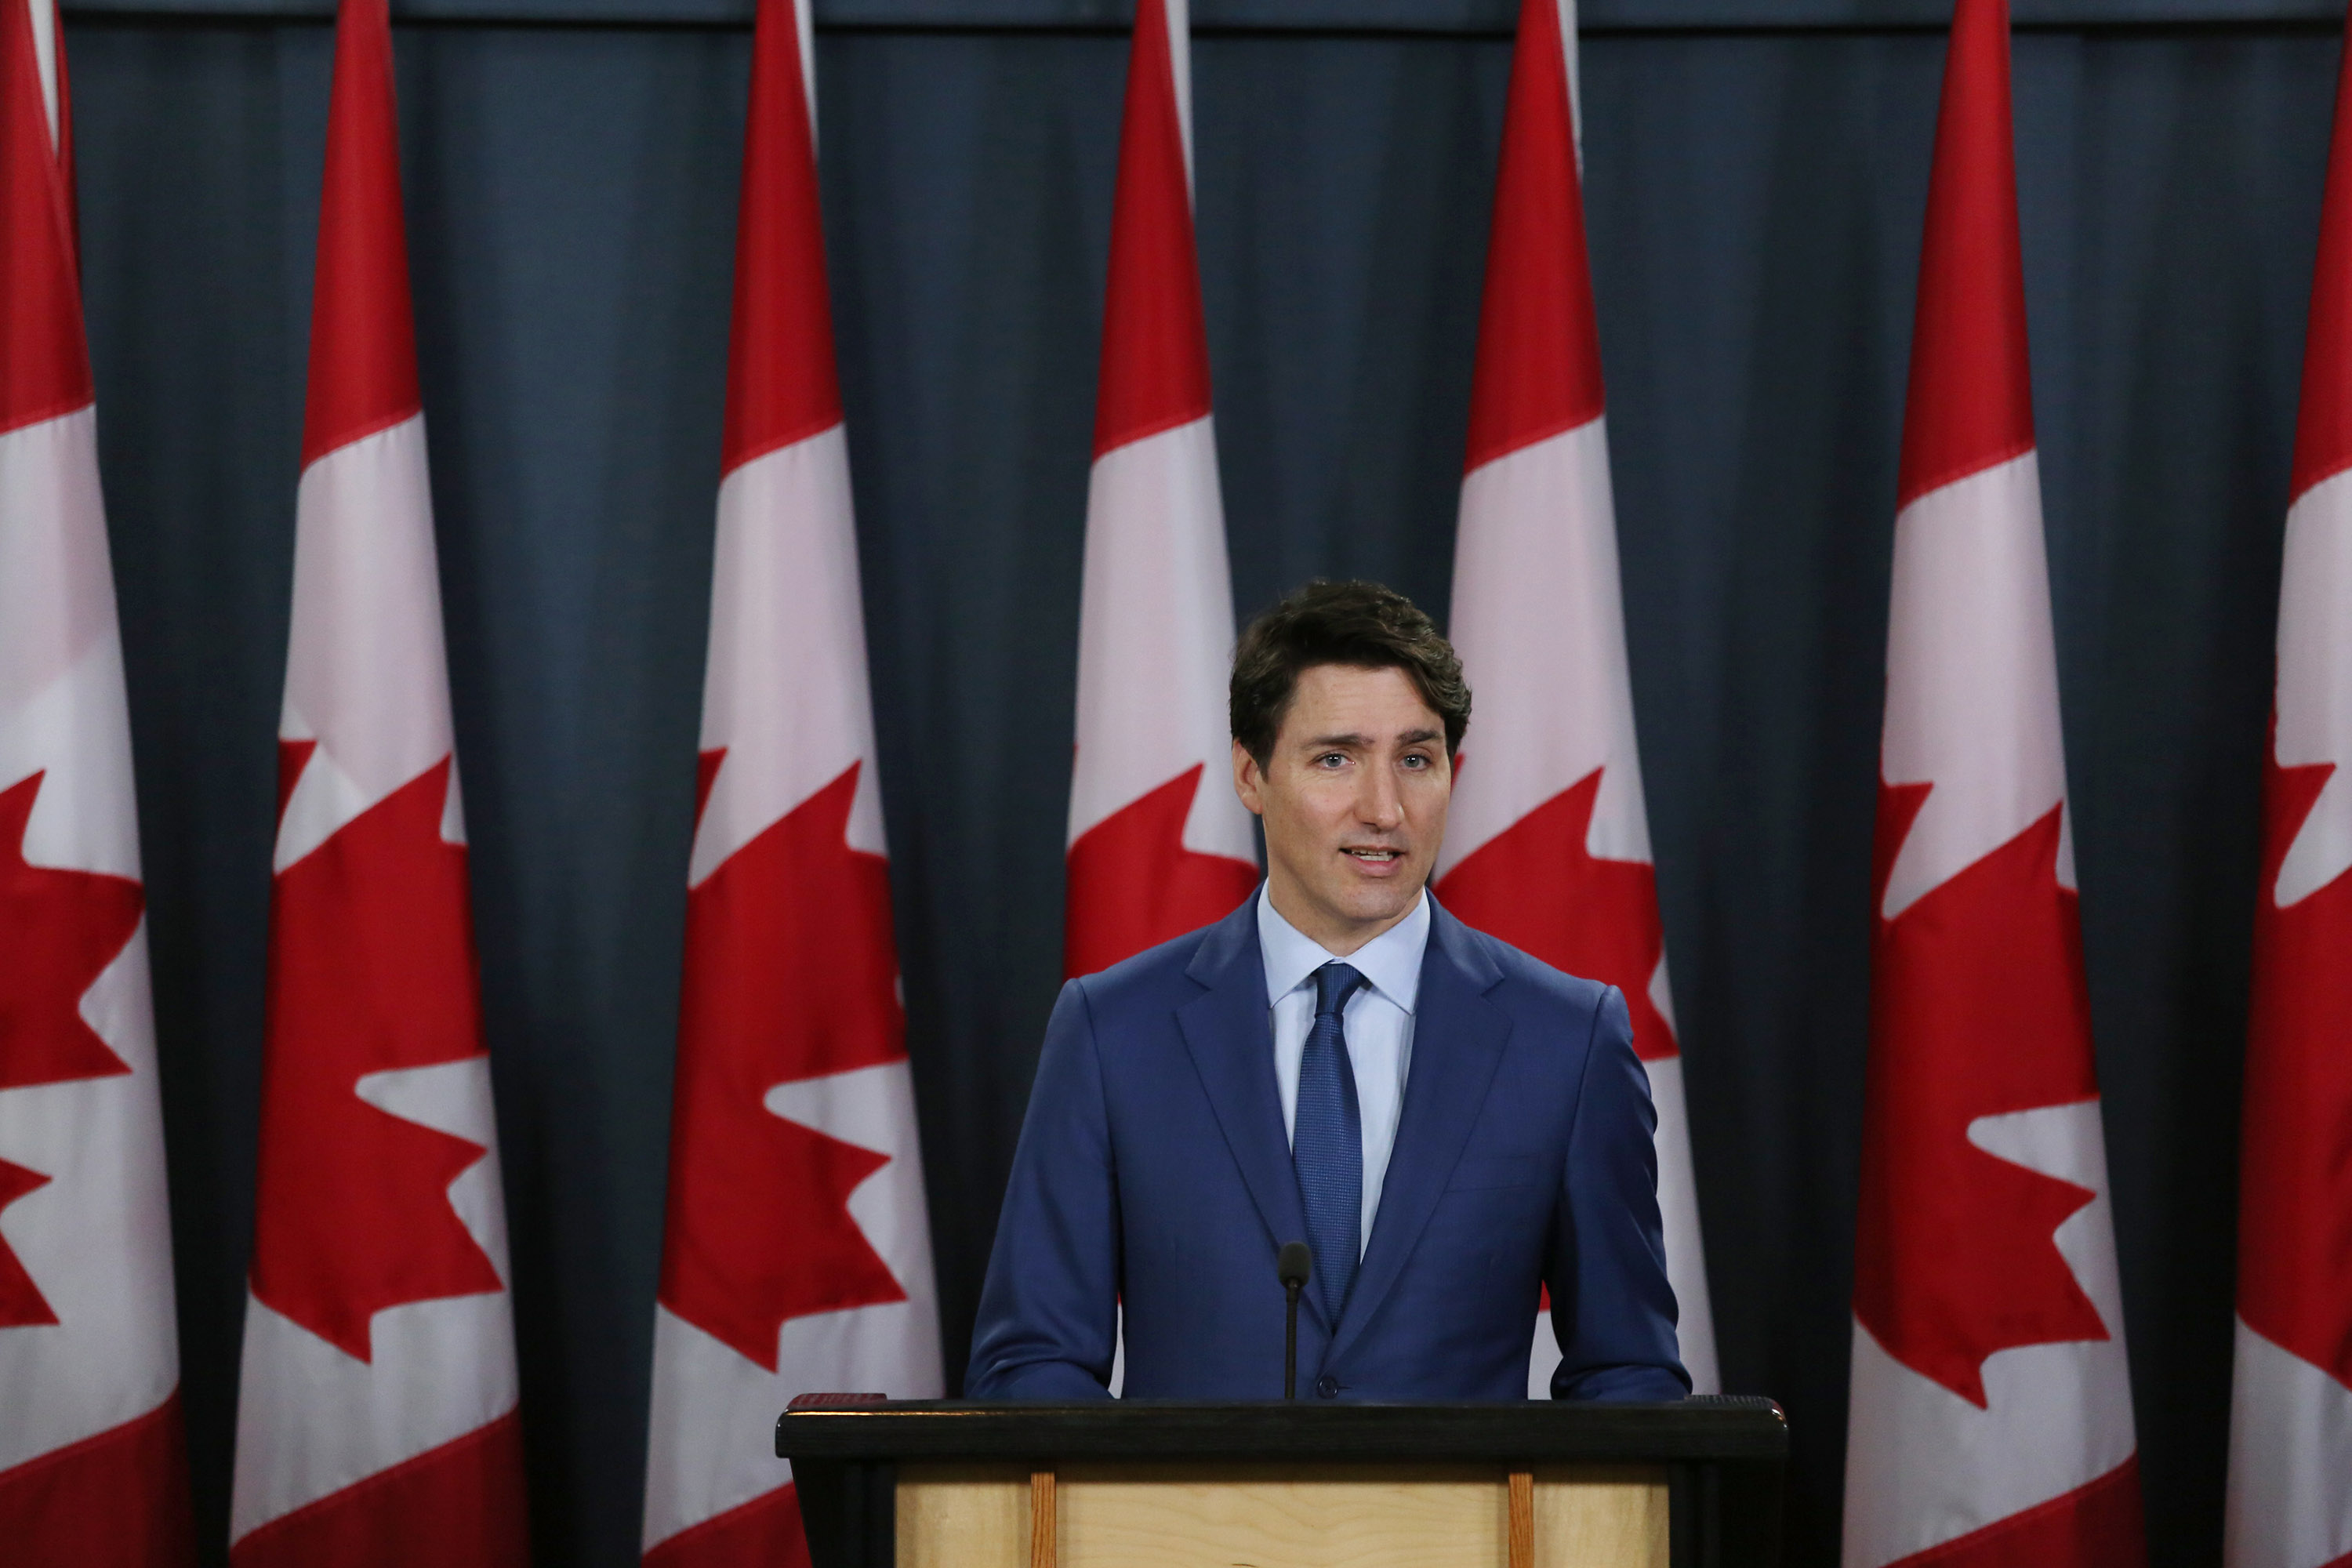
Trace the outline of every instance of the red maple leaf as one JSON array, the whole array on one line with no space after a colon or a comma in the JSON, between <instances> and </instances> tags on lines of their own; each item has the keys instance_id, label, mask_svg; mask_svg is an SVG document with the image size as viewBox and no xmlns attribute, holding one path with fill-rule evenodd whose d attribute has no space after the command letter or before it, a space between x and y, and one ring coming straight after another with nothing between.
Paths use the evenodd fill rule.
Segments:
<instances>
[{"instance_id":1,"label":"red maple leaf","mask_svg":"<svg viewBox=\"0 0 2352 1568\"><path fill-rule=\"evenodd\" d=\"M854 765L737 850L689 894L663 1268L658 1296L665 1307L773 1373L782 1323L794 1317L906 1300L904 1291L846 1208L849 1197L888 1157L772 1115L762 1102L775 1086L905 1059L887 860L850 847L845 837L860 766ZM698 793L706 802L724 750L703 753Z\"/></svg>"},{"instance_id":2,"label":"red maple leaf","mask_svg":"<svg viewBox=\"0 0 2352 1568\"><path fill-rule=\"evenodd\" d=\"M1646 862L1593 857L1586 846L1604 769L1596 770L1530 812L1468 856L1443 878L1436 889L1449 910L1463 920L1559 970L1615 986L1624 994L1631 1011L1634 1049L1645 1061L1672 1058L1678 1048L1671 1026L1652 1000L1649 988L1663 954L1663 931L1656 897L1654 867Z\"/></svg>"},{"instance_id":3,"label":"red maple leaf","mask_svg":"<svg viewBox=\"0 0 2352 1568\"><path fill-rule=\"evenodd\" d=\"M372 1315L397 1304L502 1289L497 1269L451 1207L447 1187L485 1153L482 1145L394 1115L358 1098L357 1082L368 1074L458 1061L483 1054L464 848L440 837L451 765L446 758L344 826L277 878L273 897L253 1291L268 1306L362 1361L370 1360ZM308 760L309 742L281 746L283 795Z\"/></svg>"},{"instance_id":4,"label":"red maple leaf","mask_svg":"<svg viewBox=\"0 0 2352 1568\"><path fill-rule=\"evenodd\" d=\"M143 893L138 881L115 876L27 864L22 849L27 823L46 774L37 773L0 792L0 952L8 955L0 972L0 1089L129 1073L129 1068L79 1015L80 999L126 947L143 910Z\"/></svg>"},{"instance_id":5,"label":"red maple leaf","mask_svg":"<svg viewBox=\"0 0 2352 1568\"><path fill-rule=\"evenodd\" d=\"M1893 1358L1983 1408L1982 1362L1998 1351L2032 1344L2107 1339L2106 1328L2053 1240L2057 1226L2096 1197L2093 1191L2000 1158L1968 1141L1977 1119L2093 1100L2096 1092L2075 893L2059 885L2054 869L2063 807L2055 807L2028 828L1875 926L1855 1294L1855 1315ZM1932 785L1882 784L1877 816L1873 909L1882 907L1894 860Z\"/></svg>"},{"instance_id":6,"label":"red maple leaf","mask_svg":"<svg viewBox=\"0 0 2352 1568\"><path fill-rule=\"evenodd\" d=\"M20 1326L55 1324L59 1321L14 1250L0 1238L0 1329ZM53 1178L0 1159L0 1211L27 1194L47 1184Z\"/></svg>"},{"instance_id":7,"label":"red maple leaf","mask_svg":"<svg viewBox=\"0 0 2352 1568\"><path fill-rule=\"evenodd\" d=\"M1206 766L1198 763L1114 813L1079 837L1068 853L1065 973L1072 976L1093 973L1228 914L1255 890L1260 876L1253 862L1191 850L1182 844L1182 832Z\"/></svg>"},{"instance_id":8,"label":"red maple leaf","mask_svg":"<svg viewBox=\"0 0 2352 1568\"><path fill-rule=\"evenodd\" d=\"M129 943L143 911L143 892L138 881L110 875L31 865L24 858L24 837L46 773L38 772L0 792L0 1089L128 1074L130 1069L80 1016L80 1000ZM0 1328L58 1321L19 1260L0 1238ZM51 1178L0 1161L0 1211Z\"/></svg>"},{"instance_id":9,"label":"red maple leaf","mask_svg":"<svg viewBox=\"0 0 2352 1568\"><path fill-rule=\"evenodd\" d=\"M2335 767L2327 763L2280 768L2273 744L2265 761L2264 840L2258 895L2243 1119L2238 1308L2249 1327L2352 1386L2352 872L2284 908L2275 900L2279 871Z\"/></svg>"}]
</instances>

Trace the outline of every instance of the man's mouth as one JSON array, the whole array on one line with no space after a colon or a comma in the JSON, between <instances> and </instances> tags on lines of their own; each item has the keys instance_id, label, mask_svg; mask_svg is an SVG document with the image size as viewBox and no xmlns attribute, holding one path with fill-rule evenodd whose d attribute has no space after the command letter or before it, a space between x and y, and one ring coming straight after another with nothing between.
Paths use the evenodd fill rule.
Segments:
<instances>
[{"instance_id":1,"label":"man's mouth","mask_svg":"<svg viewBox=\"0 0 2352 1568\"><path fill-rule=\"evenodd\" d=\"M1402 858L1402 851L1392 848L1346 847L1343 852L1368 865L1385 865L1391 864Z\"/></svg>"}]
</instances>

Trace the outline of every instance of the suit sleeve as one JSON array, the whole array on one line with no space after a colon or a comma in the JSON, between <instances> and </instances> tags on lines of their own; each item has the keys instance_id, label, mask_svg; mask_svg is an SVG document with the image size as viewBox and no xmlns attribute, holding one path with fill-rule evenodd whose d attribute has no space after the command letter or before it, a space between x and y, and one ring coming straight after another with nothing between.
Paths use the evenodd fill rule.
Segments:
<instances>
[{"instance_id":1,"label":"suit sleeve","mask_svg":"<svg viewBox=\"0 0 2352 1568\"><path fill-rule=\"evenodd\" d=\"M1121 1246L1114 1166L1098 1053L1083 980L1065 985L1051 1016L1006 1192L978 1311L965 1390L967 1398L1069 1402L1107 1399L1115 1348Z\"/></svg>"},{"instance_id":2,"label":"suit sleeve","mask_svg":"<svg viewBox=\"0 0 2352 1568\"><path fill-rule=\"evenodd\" d=\"M1629 1014L1622 994L1612 986L1596 1009L1571 1130L1558 1230L1547 1270L1555 1331L1564 1356L1551 1381L1554 1399L1615 1400L1679 1400L1688 1394L1690 1378L1678 1359L1675 1298L1666 1277L1654 1138L1655 1117L1645 1071L1633 1050Z\"/></svg>"}]
</instances>

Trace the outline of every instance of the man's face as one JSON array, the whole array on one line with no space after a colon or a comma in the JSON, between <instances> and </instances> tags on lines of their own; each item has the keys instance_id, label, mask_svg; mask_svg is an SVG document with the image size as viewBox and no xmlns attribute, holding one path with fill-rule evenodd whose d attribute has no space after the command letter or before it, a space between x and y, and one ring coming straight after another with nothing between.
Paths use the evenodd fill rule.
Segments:
<instances>
[{"instance_id":1,"label":"man's face","mask_svg":"<svg viewBox=\"0 0 2352 1568\"><path fill-rule=\"evenodd\" d=\"M1427 879L1444 836L1453 781L1442 722L1402 669L1317 665L1304 670L1265 767L1236 742L1233 752L1236 790L1244 805L1263 819L1269 863L1269 892L1276 910L1303 932L1336 953L1350 952L1409 913Z\"/></svg>"}]
</instances>

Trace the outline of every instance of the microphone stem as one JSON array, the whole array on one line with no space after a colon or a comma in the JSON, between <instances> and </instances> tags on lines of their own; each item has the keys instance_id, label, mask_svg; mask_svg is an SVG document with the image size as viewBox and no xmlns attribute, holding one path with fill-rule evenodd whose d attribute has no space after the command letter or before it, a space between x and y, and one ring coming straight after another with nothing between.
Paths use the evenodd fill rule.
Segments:
<instances>
[{"instance_id":1,"label":"microphone stem","mask_svg":"<svg viewBox=\"0 0 2352 1568\"><path fill-rule=\"evenodd\" d=\"M1296 1400L1297 1320L1301 1287L1296 1281L1286 1283L1286 1316L1285 1401Z\"/></svg>"}]
</instances>

